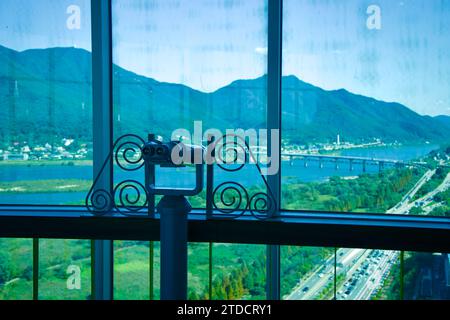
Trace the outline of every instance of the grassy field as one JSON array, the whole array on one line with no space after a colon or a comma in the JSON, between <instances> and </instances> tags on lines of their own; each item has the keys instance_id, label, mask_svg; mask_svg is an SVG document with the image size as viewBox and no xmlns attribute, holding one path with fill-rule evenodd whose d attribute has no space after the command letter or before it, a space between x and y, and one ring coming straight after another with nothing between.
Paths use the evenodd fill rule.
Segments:
<instances>
[{"instance_id":1,"label":"grassy field","mask_svg":"<svg viewBox=\"0 0 450 320\"><path fill-rule=\"evenodd\" d=\"M90 298L91 276L90 241L82 240L52 240L40 239L39 272L39 299L74 299L81 300ZM150 242L115 241L114 248L114 299L150 299ZM0 299L32 299L32 240L18 239L0 239L0 246L5 249L0 257ZM216 286L222 286L219 282L230 275L233 267L245 264L251 265L263 256L265 251L265 246L213 244L213 280ZM209 245L192 243L189 246L189 291L191 297L207 299L209 295L208 279L209 275ZM81 290L68 290L67 283L69 276L66 269L73 264L81 269ZM159 299L159 243L155 242L154 246L153 281L154 299ZM245 290L244 295L248 298L263 298L263 295L254 296Z\"/></svg>"},{"instance_id":2,"label":"grassy field","mask_svg":"<svg viewBox=\"0 0 450 320\"><path fill-rule=\"evenodd\" d=\"M91 180L72 179L55 179L53 180L39 180L17 181L0 182L0 194L15 193L53 193L76 192L87 192L90 188L92 184Z\"/></svg>"},{"instance_id":3,"label":"grassy field","mask_svg":"<svg viewBox=\"0 0 450 320\"><path fill-rule=\"evenodd\" d=\"M86 240L53 240L41 239L39 243L39 299L86 299L90 297L91 276L90 267L90 241ZM0 299L32 299L32 276L33 272L32 257L32 240L26 239L0 239L0 245L2 249L0 256ZM71 264L79 267L81 271L81 286L80 290L69 290L67 286L67 281L70 275L66 270Z\"/></svg>"}]
</instances>

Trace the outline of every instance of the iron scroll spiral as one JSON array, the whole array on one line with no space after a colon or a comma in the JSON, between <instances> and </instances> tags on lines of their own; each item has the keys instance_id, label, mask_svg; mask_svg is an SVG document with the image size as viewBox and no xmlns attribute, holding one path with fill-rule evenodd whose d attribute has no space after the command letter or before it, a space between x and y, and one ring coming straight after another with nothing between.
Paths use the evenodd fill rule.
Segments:
<instances>
[{"instance_id":1,"label":"iron scroll spiral","mask_svg":"<svg viewBox=\"0 0 450 320\"><path fill-rule=\"evenodd\" d=\"M225 136L218 141L224 141L223 143L216 143L214 147L215 147L215 155L218 161L216 165L222 169L222 170L230 172L235 172L240 170L244 167L248 160L246 149L242 144L236 141L225 141ZM231 152L233 153L233 157L230 161L228 158L224 157L224 153L229 153ZM236 167L230 168L224 165L230 165L234 163L239 163L239 160L243 162ZM240 154L244 154L244 159L238 159Z\"/></svg>"},{"instance_id":2,"label":"iron scroll spiral","mask_svg":"<svg viewBox=\"0 0 450 320\"><path fill-rule=\"evenodd\" d=\"M267 193L263 192L258 192L251 197L249 203L249 207L248 209L253 216L258 219L268 219L267 214L273 210L274 208L274 203L273 198L270 197Z\"/></svg>"},{"instance_id":3,"label":"iron scroll spiral","mask_svg":"<svg viewBox=\"0 0 450 320\"><path fill-rule=\"evenodd\" d=\"M112 209L113 205L113 200L112 195L108 191L103 189L99 189L93 190L92 186L85 200L85 205L89 212L97 216L101 216L107 213Z\"/></svg>"},{"instance_id":4,"label":"iron scroll spiral","mask_svg":"<svg viewBox=\"0 0 450 320\"><path fill-rule=\"evenodd\" d=\"M141 210L147 206L148 202L148 195L146 189L143 184L135 180L125 180L120 183L115 187L114 192L114 199L115 207L117 211L126 216L132 216L138 214Z\"/></svg>"},{"instance_id":5,"label":"iron scroll spiral","mask_svg":"<svg viewBox=\"0 0 450 320\"><path fill-rule=\"evenodd\" d=\"M134 136L132 138L137 138L137 142L130 140L119 143L113 148L115 149L114 156L115 162L122 170L129 171L134 171L138 170L143 167L144 163L143 158L142 147L145 142L140 137ZM123 138L123 137L118 139L118 143Z\"/></svg>"},{"instance_id":6,"label":"iron scroll spiral","mask_svg":"<svg viewBox=\"0 0 450 320\"><path fill-rule=\"evenodd\" d=\"M248 190L242 185L236 182L229 181L222 183L213 190L212 195L212 202L214 209L226 217L234 219L243 216L247 211L256 218L264 220L270 218L269 213L277 208L275 198L264 174L246 140L240 136L235 134L229 134L221 137L213 143L212 147L215 152L216 159L220 160L220 162L216 162L217 166L223 170L229 172L236 172L242 169L250 160L254 163L265 186L267 192L258 192L250 196ZM243 162L232 168L228 166L239 161L239 152L243 153ZM231 161L222 157L224 153L231 153L232 157ZM233 141L224 141L228 137L233 137Z\"/></svg>"},{"instance_id":7,"label":"iron scroll spiral","mask_svg":"<svg viewBox=\"0 0 450 320\"><path fill-rule=\"evenodd\" d=\"M113 145L109 153L85 198L85 205L88 211L97 216L102 216L114 209L125 215L131 215L136 214L148 204L148 195L140 182L133 180L126 180L118 184L112 192L106 190L102 188L98 188L99 182L108 164L112 161L121 169L127 171L136 171L143 167L144 164L142 152L142 147L145 142L141 137L133 134L127 134L118 138ZM129 191L136 193L132 199Z\"/></svg>"},{"instance_id":8,"label":"iron scroll spiral","mask_svg":"<svg viewBox=\"0 0 450 320\"><path fill-rule=\"evenodd\" d=\"M217 186L214 190L212 200L213 198L213 204L215 209L221 213L233 218L240 217L246 213L249 202L249 196L247 190L240 184L236 182L224 182Z\"/></svg>"}]
</instances>

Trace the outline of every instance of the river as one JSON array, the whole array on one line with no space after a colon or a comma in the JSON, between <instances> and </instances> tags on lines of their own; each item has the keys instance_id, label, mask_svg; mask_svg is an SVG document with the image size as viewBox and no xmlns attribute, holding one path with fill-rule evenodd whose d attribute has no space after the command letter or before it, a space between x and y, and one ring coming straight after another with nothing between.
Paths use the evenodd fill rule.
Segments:
<instances>
[{"instance_id":1,"label":"river","mask_svg":"<svg viewBox=\"0 0 450 320\"><path fill-rule=\"evenodd\" d=\"M0 168L0 181L48 180L52 179L81 179L88 180L92 179L92 166L63 166L59 165L47 166L8 165L2 164ZM292 164L283 160L281 170L283 179L282 180L283 185L297 181L309 182L316 181L325 181L332 176L357 176L363 172L361 165L354 164L351 169L348 162L341 162L337 169L335 164L325 162L321 168L318 162L310 161L306 163L302 160L294 160ZM401 160L405 161L419 158L440 147L430 144L426 145L387 147L359 148L339 151L341 156L347 156ZM34 193L0 193L0 204L54 204L81 203L86 196L86 192ZM254 165L247 165L237 173L230 173L215 167L215 185L225 181L236 181L246 186L253 185L264 185ZM159 169L157 184L163 186L191 187L194 176L192 169L188 168L180 169ZM116 169L114 173L114 180L118 182L128 179L142 180L143 171L131 172L126 172ZM378 172L378 166L371 165L366 168L368 173Z\"/></svg>"}]
</instances>

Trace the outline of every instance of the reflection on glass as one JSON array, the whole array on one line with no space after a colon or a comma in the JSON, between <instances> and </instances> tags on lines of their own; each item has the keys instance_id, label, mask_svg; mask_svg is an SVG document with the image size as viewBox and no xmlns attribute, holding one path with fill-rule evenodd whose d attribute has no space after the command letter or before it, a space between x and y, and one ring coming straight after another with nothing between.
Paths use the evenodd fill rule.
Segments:
<instances>
[{"instance_id":1,"label":"reflection on glass","mask_svg":"<svg viewBox=\"0 0 450 320\"><path fill-rule=\"evenodd\" d=\"M87 240L57 240L39 239L39 276L38 289L39 299L44 300L82 300L91 299L91 241Z\"/></svg>"},{"instance_id":2,"label":"reflection on glass","mask_svg":"<svg viewBox=\"0 0 450 320\"><path fill-rule=\"evenodd\" d=\"M33 273L32 240L28 239L0 239L0 300L28 300L32 299L33 287L32 283Z\"/></svg>"},{"instance_id":3,"label":"reflection on glass","mask_svg":"<svg viewBox=\"0 0 450 320\"><path fill-rule=\"evenodd\" d=\"M408 300L450 300L450 282L449 255L440 253L431 253L405 252L404 263L404 298Z\"/></svg>"},{"instance_id":4,"label":"reflection on glass","mask_svg":"<svg viewBox=\"0 0 450 320\"><path fill-rule=\"evenodd\" d=\"M0 4L0 165L0 204L81 204L89 187L92 176L91 158L92 154L92 108L90 36L90 0L37 1L17 0L2 0Z\"/></svg>"},{"instance_id":5,"label":"reflection on glass","mask_svg":"<svg viewBox=\"0 0 450 320\"><path fill-rule=\"evenodd\" d=\"M437 0L418 0L407 3L382 0L373 5L363 0L345 1L333 0L329 1L285 0L283 8L283 85L282 96L283 208L296 209L431 215L448 216L450 178L448 166L450 155L450 141L448 133L450 128L450 94L448 90L450 65L448 31L450 27L450 5Z\"/></svg>"}]
</instances>

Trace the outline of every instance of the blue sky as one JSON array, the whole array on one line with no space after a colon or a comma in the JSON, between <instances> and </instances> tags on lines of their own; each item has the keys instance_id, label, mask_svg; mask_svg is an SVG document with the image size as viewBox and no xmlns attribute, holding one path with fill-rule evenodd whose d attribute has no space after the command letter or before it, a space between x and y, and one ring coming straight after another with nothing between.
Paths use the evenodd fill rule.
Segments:
<instances>
[{"instance_id":1,"label":"blue sky","mask_svg":"<svg viewBox=\"0 0 450 320\"><path fill-rule=\"evenodd\" d=\"M343 88L353 92L383 100L400 102L422 114L450 114L450 0L285 0L284 15L283 73L295 75L305 81L329 90ZM113 0L114 48L114 62L125 68L161 81L181 83L200 90L209 92L224 86L237 79L255 78L266 73L267 21L267 4L265 0ZM90 9L88 0L0 0L0 44L18 50L59 46L73 46L90 50ZM375 4L381 9L381 29L369 30L366 25L368 6ZM80 29L68 29L66 23L70 15L66 11L71 4L81 8Z\"/></svg>"}]
</instances>

